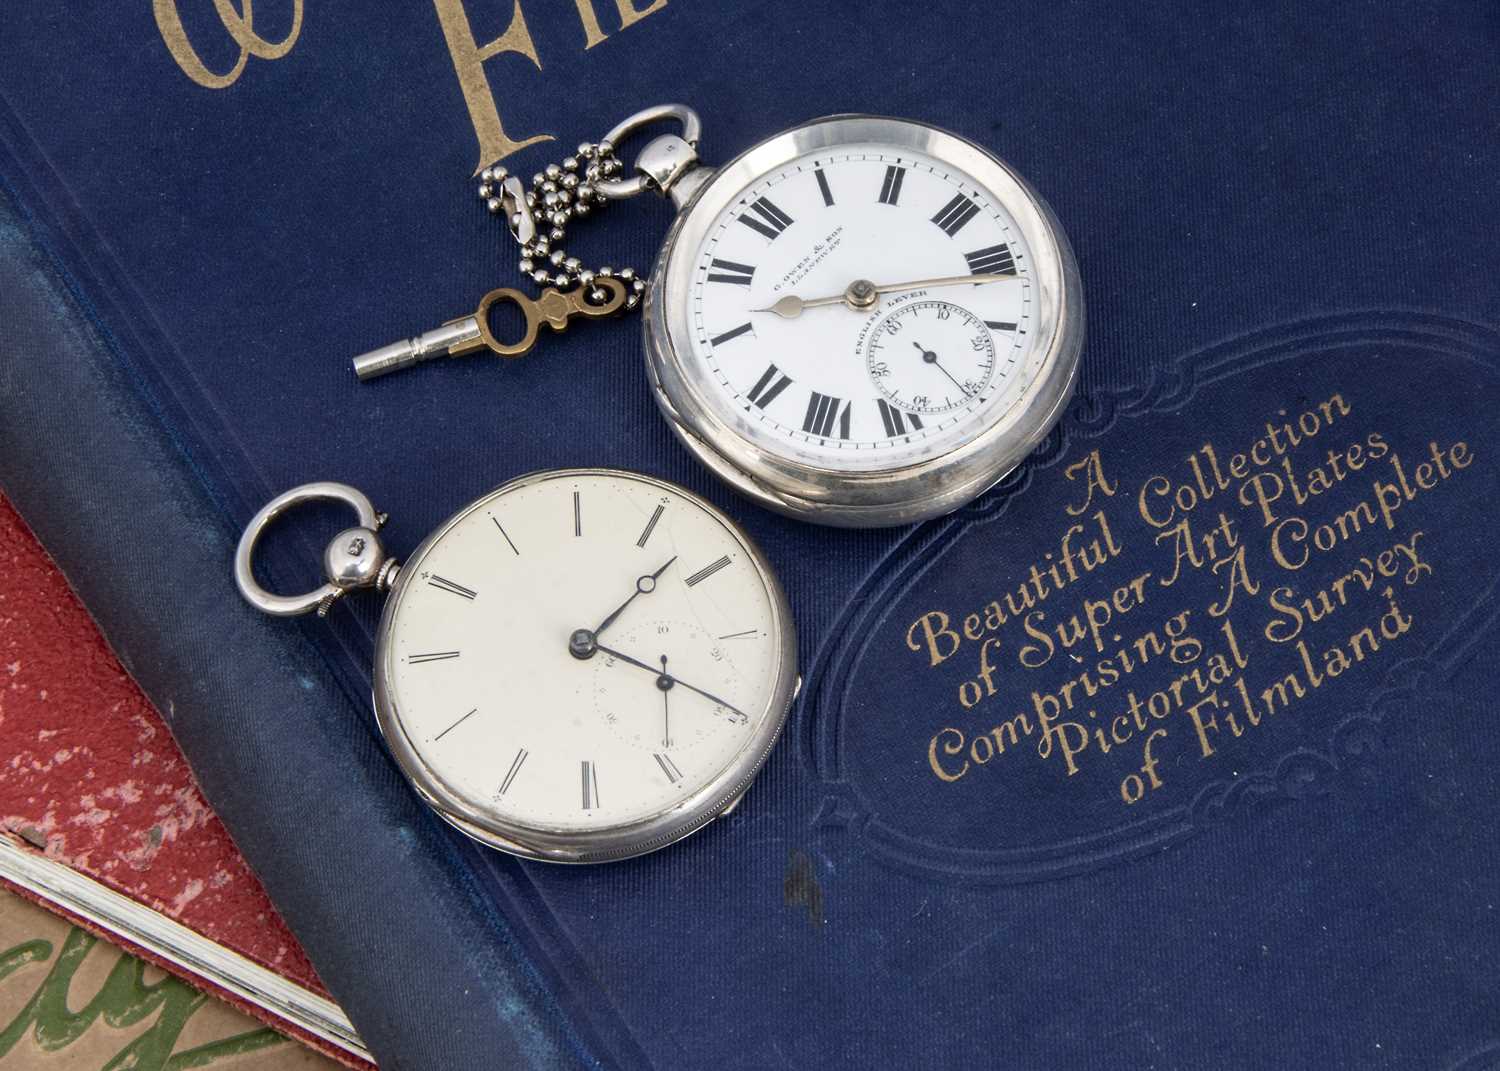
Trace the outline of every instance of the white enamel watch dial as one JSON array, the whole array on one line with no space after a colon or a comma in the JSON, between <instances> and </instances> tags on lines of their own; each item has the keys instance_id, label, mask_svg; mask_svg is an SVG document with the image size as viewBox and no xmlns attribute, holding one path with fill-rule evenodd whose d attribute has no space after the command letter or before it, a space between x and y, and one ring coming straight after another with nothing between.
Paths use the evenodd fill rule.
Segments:
<instances>
[{"instance_id":1,"label":"white enamel watch dial","mask_svg":"<svg viewBox=\"0 0 1500 1071\"><path fill-rule=\"evenodd\" d=\"M1020 460L1050 427L1073 386L1082 329L1082 298L1065 238L1041 200L1000 161L967 141L919 123L866 117L842 117L809 124L757 146L707 180L688 203L655 273L646 326L648 360L661 404L685 444L736 486L776 509L816 521L852 525L903 523L950 510L985 489Z\"/></svg>"},{"instance_id":2,"label":"white enamel watch dial","mask_svg":"<svg viewBox=\"0 0 1500 1071\"><path fill-rule=\"evenodd\" d=\"M520 478L471 504L431 534L400 569L382 619L374 671L376 715L391 750L417 789L440 814L475 838L518 855L563 862L605 861L652 851L686 835L735 805L776 741L797 685L794 631L784 595L766 560L746 535L714 507L673 484L616 470L557 470ZM273 501L252 521L241 543L236 576L247 599L271 613L304 613L334 591L383 583L388 574L368 499L341 484L300 487ZM330 584L304 597L274 597L255 584L249 563L259 533L284 508L316 498L336 498L357 508L362 526L335 537L324 560Z\"/></svg>"},{"instance_id":3,"label":"white enamel watch dial","mask_svg":"<svg viewBox=\"0 0 1500 1071\"><path fill-rule=\"evenodd\" d=\"M794 678L792 628L778 583L747 537L715 509L677 487L632 473L591 470L543 473L505 486L446 523L406 564L385 615L377 669L382 720L414 778L448 817L494 835L509 849L555 859L618 857L657 847L690 831L732 801L762 761L786 714Z\"/></svg>"},{"instance_id":4,"label":"white enamel watch dial","mask_svg":"<svg viewBox=\"0 0 1500 1071\"><path fill-rule=\"evenodd\" d=\"M897 466L971 437L985 409L1003 405L1020 387L1015 374L1030 347L1036 288L1029 276L1030 254L1009 213L965 175L924 154L867 145L801 157L751 185L719 213L698 253L691 294L694 354L709 369L721 401L741 411L753 439L813 462L863 470ZM990 281L893 290L863 309L842 298L856 279L889 285L977 275ZM805 304L830 297L836 300L789 317L770 310L788 297ZM986 368L974 368L968 354L983 351Z\"/></svg>"}]
</instances>

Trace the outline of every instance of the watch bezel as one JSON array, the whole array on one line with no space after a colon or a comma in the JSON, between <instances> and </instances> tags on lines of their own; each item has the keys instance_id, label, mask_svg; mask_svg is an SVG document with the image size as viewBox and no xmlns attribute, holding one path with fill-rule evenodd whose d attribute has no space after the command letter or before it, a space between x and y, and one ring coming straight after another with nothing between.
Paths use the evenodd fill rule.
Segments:
<instances>
[{"instance_id":1,"label":"watch bezel","mask_svg":"<svg viewBox=\"0 0 1500 1071\"><path fill-rule=\"evenodd\" d=\"M657 402L681 442L709 468L743 493L779 512L829 525L861 527L907 524L951 511L985 491L1030 453L1050 429L1074 390L1083 334L1082 287L1067 239L1049 208L1033 188L1000 158L962 136L918 121L867 115L842 115L817 119L772 136L730 161L703 182L682 209L656 263L644 305L643 326L647 364ZM1031 254L1031 275L1037 288L1035 334L1020 391L982 432L952 449L909 464L876 470L850 471L763 449L714 389L704 366L692 354L691 281L698 251L721 212L758 179L811 152L867 142L920 152L952 165L990 193L1011 216Z\"/></svg>"},{"instance_id":2,"label":"watch bezel","mask_svg":"<svg viewBox=\"0 0 1500 1071\"><path fill-rule=\"evenodd\" d=\"M373 702L378 725L401 770L422 798L443 818L477 841L514 855L548 862L587 863L624 859L657 850L692 834L735 804L760 771L781 733L797 690L796 635L786 595L768 559L743 528L699 496L671 482L640 473L608 468L578 468L537 471L510 480L467 504L434 529L410 555L395 580L381 616L373 670ZM391 639L404 594L427 554L467 517L517 489L550 480L584 477L625 478L667 491L705 511L734 535L765 586L770 603L775 682L761 720L737 756L692 795L643 819L591 831L516 822L478 804L450 783L422 756L411 738L391 681L396 657Z\"/></svg>"}]
</instances>

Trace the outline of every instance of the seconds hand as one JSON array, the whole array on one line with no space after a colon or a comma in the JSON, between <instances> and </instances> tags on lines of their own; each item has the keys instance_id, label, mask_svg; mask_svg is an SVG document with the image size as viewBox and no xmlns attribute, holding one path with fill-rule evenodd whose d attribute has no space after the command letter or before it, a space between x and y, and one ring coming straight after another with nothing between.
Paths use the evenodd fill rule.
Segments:
<instances>
[{"instance_id":1,"label":"seconds hand","mask_svg":"<svg viewBox=\"0 0 1500 1071\"><path fill-rule=\"evenodd\" d=\"M968 392L942 365L939 361L938 356L934 351L927 350L913 340L913 345L921 352L924 362L935 365L960 391L967 398Z\"/></svg>"},{"instance_id":2,"label":"seconds hand","mask_svg":"<svg viewBox=\"0 0 1500 1071\"><path fill-rule=\"evenodd\" d=\"M664 654L661 656L662 672L657 682L658 688L662 691L663 697L664 728L663 733L663 746L667 748L672 746L670 727L670 709L669 700L671 688L675 685L676 681L667 671L668 656Z\"/></svg>"}]
</instances>

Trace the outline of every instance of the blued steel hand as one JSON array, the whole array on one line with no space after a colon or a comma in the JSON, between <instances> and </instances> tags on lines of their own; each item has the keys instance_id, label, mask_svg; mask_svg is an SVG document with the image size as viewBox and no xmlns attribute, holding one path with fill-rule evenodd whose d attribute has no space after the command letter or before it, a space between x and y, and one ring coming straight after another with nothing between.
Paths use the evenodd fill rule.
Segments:
<instances>
[{"instance_id":1,"label":"blued steel hand","mask_svg":"<svg viewBox=\"0 0 1500 1071\"><path fill-rule=\"evenodd\" d=\"M933 351L927 350L914 340L913 345L921 352L924 362L934 365L957 387L965 397L970 396L968 392L941 364L937 354Z\"/></svg>"},{"instance_id":2,"label":"blued steel hand","mask_svg":"<svg viewBox=\"0 0 1500 1071\"><path fill-rule=\"evenodd\" d=\"M646 671L657 677L659 687L668 687L679 685L696 693L737 715L739 720L748 722L748 715L723 699L665 672L665 664L660 670L623 653L600 644L595 644L596 648L599 652ZM662 681L671 682L663 686Z\"/></svg>"},{"instance_id":3,"label":"blued steel hand","mask_svg":"<svg viewBox=\"0 0 1500 1071\"><path fill-rule=\"evenodd\" d=\"M664 728L663 739L663 746L668 748L672 746L670 731L670 713L669 698L671 689L676 683L667 671L668 658L664 653L661 657L662 673L657 682L659 688L662 692L663 696Z\"/></svg>"},{"instance_id":4,"label":"blued steel hand","mask_svg":"<svg viewBox=\"0 0 1500 1071\"><path fill-rule=\"evenodd\" d=\"M593 630L594 638L598 636L611 624L616 620L638 595L647 594L654 590L657 579L677 559L676 554L653 573L641 576L637 579L634 590L631 594L621 605L605 618L603 622Z\"/></svg>"},{"instance_id":5,"label":"blued steel hand","mask_svg":"<svg viewBox=\"0 0 1500 1071\"><path fill-rule=\"evenodd\" d=\"M794 295L783 296L770 307L751 311L772 312L786 319L797 318L805 309L843 304L852 309L859 310L871 307L880 294L967 284L982 284L1017 279L1022 276L1011 274L972 274L968 275L931 278L891 284L875 284L867 280L856 280L841 294L813 299L803 299Z\"/></svg>"}]
</instances>

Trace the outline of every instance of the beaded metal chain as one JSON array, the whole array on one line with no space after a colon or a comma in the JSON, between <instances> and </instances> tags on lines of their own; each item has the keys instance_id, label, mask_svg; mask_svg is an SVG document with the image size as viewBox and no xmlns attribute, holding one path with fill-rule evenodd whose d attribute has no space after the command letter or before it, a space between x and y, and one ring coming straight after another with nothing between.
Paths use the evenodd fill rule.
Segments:
<instances>
[{"instance_id":1,"label":"beaded metal chain","mask_svg":"<svg viewBox=\"0 0 1500 1071\"><path fill-rule=\"evenodd\" d=\"M590 301L602 302L609 296L595 284L598 277L617 277L628 289L625 304L626 311L638 307L646 287L633 268L585 268L579 258L568 255L562 247L569 222L603 208L610 200L599 188L599 183L618 180L624 168L609 140L580 144L576 154L533 174L529 190L503 166L496 165L481 171L478 193L491 213L505 218L522 251L518 269L540 287L551 287L563 292L582 287Z\"/></svg>"},{"instance_id":2,"label":"beaded metal chain","mask_svg":"<svg viewBox=\"0 0 1500 1071\"><path fill-rule=\"evenodd\" d=\"M680 207L692 189L683 177L696 168L700 180L713 171L699 168L696 150L702 124L693 109L681 104L663 104L638 111L615 126L600 142L580 144L576 154L535 174L530 186L498 164L481 171L478 193L491 213L504 219L521 250L520 269L542 291L535 300L508 286L489 290L473 313L455 318L417 336L382 346L355 357L352 367L362 381L436 358L460 356L486 349L505 359L522 356L532 349L543 326L560 333L575 319L600 319L640 307L647 285L632 268L588 268L562 248L569 222L603 208L608 202L634 197L648 190L674 199ZM667 119L681 124L682 136L661 134L644 146L629 177L622 177L626 166L616 157L616 146L647 127ZM497 339L489 322L490 310L501 303L517 306L526 322L526 330L515 342Z\"/></svg>"}]
</instances>

